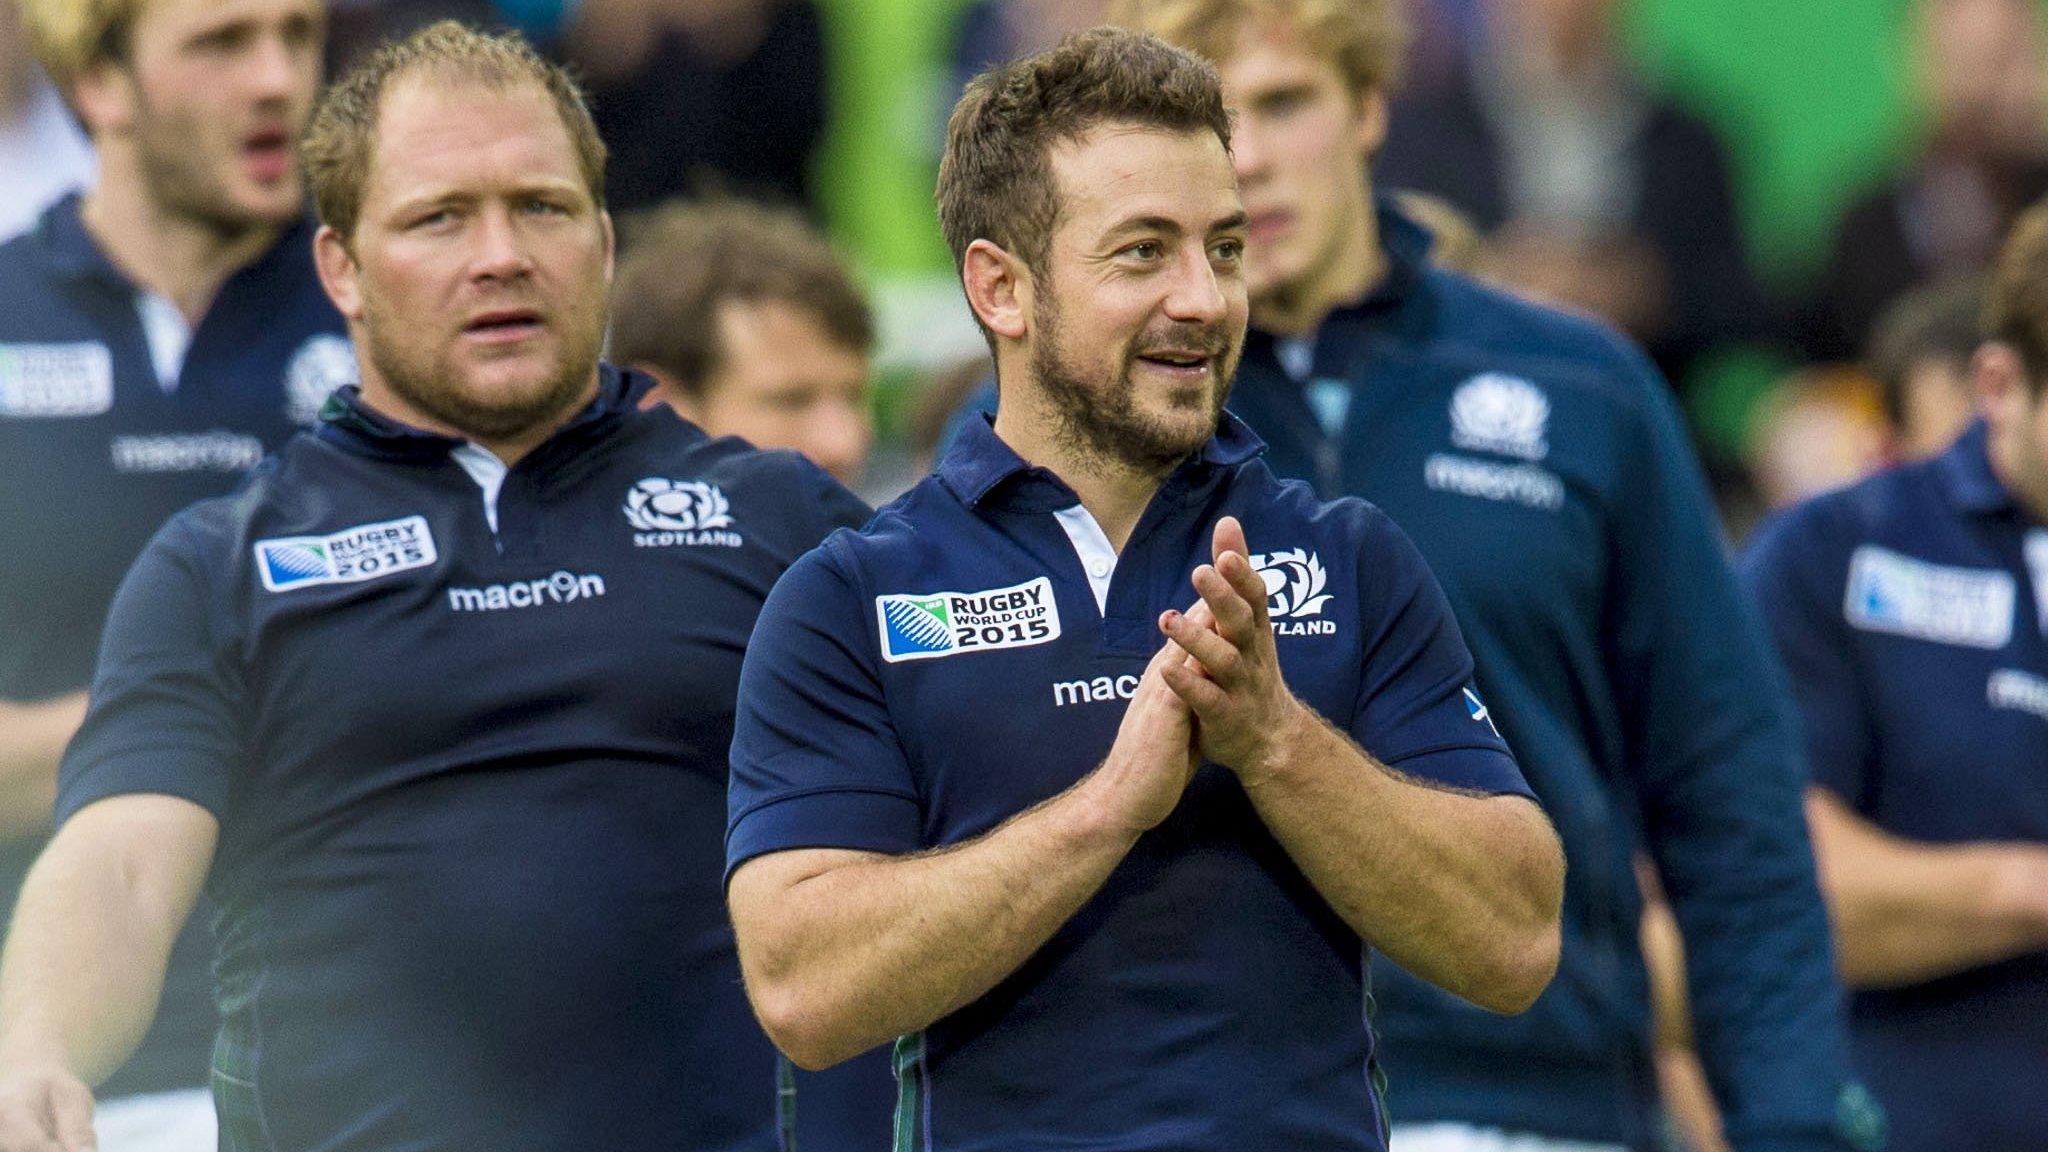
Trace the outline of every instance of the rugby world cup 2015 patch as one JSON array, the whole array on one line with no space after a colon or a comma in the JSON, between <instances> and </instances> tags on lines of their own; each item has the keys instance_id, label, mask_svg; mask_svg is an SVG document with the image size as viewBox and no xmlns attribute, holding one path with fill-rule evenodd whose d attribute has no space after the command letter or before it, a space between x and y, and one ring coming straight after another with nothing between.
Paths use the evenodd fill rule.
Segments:
<instances>
[{"instance_id":1,"label":"rugby world cup 2015 patch","mask_svg":"<svg viewBox=\"0 0 2048 1152\"><path fill-rule=\"evenodd\" d=\"M254 547L258 571L264 587L271 592L338 583L355 583L433 565L438 555L425 517L416 514L406 518L356 526L329 535L276 538L257 541Z\"/></svg>"},{"instance_id":2,"label":"rugby world cup 2015 patch","mask_svg":"<svg viewBox=\"0 0 2048 1152\"><path fill-rule=\"evenodd\" d=\"M885 594L875 598L882 655L887 662L896 662L950 656L966 652L1024 647L1050 642L1061 635L1060 621L1050 579L1043 577L1013 586L970 592L937 592L918 594Z\"/></svg>"},{"instance_id":3,"label":"rugby world cup 2015 patch","mask_svg":"<svg viewBox=\"0 0 2048 1152\"><path fill-rule=\"evenodd\" d=\"M1933 563L1874 545L1863 545L1852 555L1845 592L1844 615L1851 626L1939 643L1986 649L2001 649L2011 640L2017 597L2016 580L2003 570L1958 567Z\"/></svg>"}]
</instances>

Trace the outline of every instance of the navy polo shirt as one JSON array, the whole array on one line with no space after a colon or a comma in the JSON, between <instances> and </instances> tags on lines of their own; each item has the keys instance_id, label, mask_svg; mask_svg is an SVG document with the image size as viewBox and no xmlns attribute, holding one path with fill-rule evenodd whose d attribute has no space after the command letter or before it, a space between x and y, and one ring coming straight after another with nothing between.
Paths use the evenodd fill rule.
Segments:
<instances>
[{"instance_id":1,"label":"navy polo shirt","mask_svg":"<svg viewBox=\"0 0 2048 1152\"><path fill-rule=\"evenodd\" d=\"M148 547L114 603L87 723L63 763L59 817L107 796L147 791L184 797L218 816L222 835L207 889L216 902L223 1023L213 1087L230 1144L277 1149L765 1149L773 1146L773 1054L746 1005L720 887L726 760L739 667L757 611L778 575L835 527L864 521L866 508L806 460L707 436L666 409L639 410L648 381L607 368L593 405L510 469L493 474L477 449L386 421L343 390L317 435L296 437L239 492L180 513Z\"/></svg>"},{"instance_id":2,"label":"navy polo shirt","mask_svg":"<svg viewBox=\"0 0 2048 1152\"><path fill-rule=\"evenodd\" d=\"M1217 437L1165 481L1118 557L1065 483L1016 457L985 421L971 425L938 470L858 533L837 533L789 571L765 606L742 677L730 799L729 868L766 852L825 846L901 855L972 839L1081 780L1107 753L1140 673L1161 642L1157 614L1192 603L1191 571L1208 560L1211 528L1223 514L1239 516L1267 585L1280 658L1291 690L1384 762L1426 780L1493 793L1527 794L1518 769L1470 689L1470 662L1455 624L1420 558L1385 517L1360 500L1321 504L1304 485L1277 481L1258 459L1259 441L1227 416ZM1362 943L1308 883L1261 822L1230 771L1202 766L1172 817L1140 840L1098 893L1023 966L980 1000L897 1044L899 1145L940 1149L1382 1149L1383 1114L1369 1078L1374 1041L1363 1011Z\"/></svg>"},{"instance_id":3,"label":"navy polo shirt","mask_svg":"<svg viewBox=\"0 0 2048 1152\"><path fill-rule=\"evenodd\" d=\"M310 220L292 225L269 250L228 278L199 325L187 331L169 303L139 290L102 253L81 223L76 195L46 210L35 229L0 246L0 588L0 699L34 701L82 689L88 685L106 611L122 576L154 532L183 506L232 489L261 457L314 418L328 391L355 378L355 364L343 323L318 284L312 258ZM132 1060L101 1087L103 1097L201 1085L215 1023L203 938L188 932L174 956L158 1021ZM37 837L0 844L0 918L8 913L20 882L44 840Z\"/></svg>"},{"instance_id":4,"label":"navy polo shirt","mask_svg":"<svg viewBox=\"0 0 2048 1152\"><path fill-rule=\"evenodd\" d=\"M1905 465L1779 514L1761 526L1743 557L1742 575L1763 610L1791 673L1815 780L1871 822L1905 839L1939 844L1997 840L2048 843L2048 527L2031 520L1992 474L1981 422L1933 460ZM2048 952L2036 952L1910 987L1856 992L1851 1001L1852 1042L1858 1066L1890 1114L1895 1150L1970 1149L1974 1152L2035 1152L2048 1134Z\"/></svg>"},{"instance_id":5,"label":"navy polo shirt","mask_svg":"<svg viewBox=\"0 0 2048 1152\"><path fill-rule=\"evenodd\" d=\"M1868 1115L1850 1089L1839 990L1800 805L1803 770L1765 637L1734 583L1704 484L1666 386L1640 352L1598 323L1530 303L1432 264L1427 233L1383 203L1377 218L1386 271L1368 298L1334 311L1304 339L1250 333L1229 407L1266 441L1273 472L1311 482L1322 497L1361 496L1386 512L1428 560L1472 649L1479 686L1562 841L1567 859L1559 973L1529 1012L1509 1018L1487 1013L1378 959L1372 982L1398 1122L1459 1121L1582 1141L1649 1144L1656 1095L1634 853L1651 852L1686 938L1697 1044L1738 1148L1831 1148Z\"/></svg>"}]
</instances>

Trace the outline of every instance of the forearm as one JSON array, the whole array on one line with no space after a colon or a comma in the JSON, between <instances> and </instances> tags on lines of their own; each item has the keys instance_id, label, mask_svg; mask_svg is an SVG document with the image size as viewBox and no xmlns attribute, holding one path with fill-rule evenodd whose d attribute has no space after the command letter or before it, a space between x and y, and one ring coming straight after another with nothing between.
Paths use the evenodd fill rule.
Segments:
<instances>
[{"instance_id":1,"label":"forearm","mask_svg":"<svg viewBox=\"0 0 2048 1152\"><path fill-rule=\"evenodd\" d=\"M1539 994L1557 965L1563 860L1555 835L1537 807L1517 798L1474 797L1410 781L1377 762L1305 707L1297 710L1267 770L1239 774L1260 817L1323 897L1369 943L1415 974L1495 1011L1520 1011Z\"/></svg>"},{"instance_id":2,"label":"forearm","mask_svg":"<svg viewBox=\"0 0 2048 1152\"><path fill-rule=\"evenodd\" d=\"M1807 802L1819 872L1836 938L1838 965L1845 982L1858 987L1890 987L1934 979L2048 947L2048 846L2013 843L1931 844L1894 837L1861 819L1829 795L1810 793Z\"/></svg>"},{"instance_id":3,"label":"forearm","mask_svg":"<svg viewBox=\"0 0 2048 1152\"><path fill-rule=\"evenodd\" d=\"M87 695L81 691L34 703L0 700L0 839L43 833L47 830L54 801L57 766L65 747L84 717Z\"/></svg>"},{"instance_id":4,"label":"forearm","mask_svg":"<svg viewBox=\"0 0 2048 1152\"><path fill-rule=\"evenodd\" d=\"M1136 839L1100 821L1089 781L965 844L926 854L897 857L845 854L843 862L797 881L758 906L769 923L750 925L735 917L748 988L764 1025L781 1048L802 1067L821 1068L934 1022L980 997L1020 966L1096 892Z\"/></svg>"},{"instance_id":5,"label":"forearm","mask_svg":"<svg viewBox=\"0 0 2048 1152\"><path fill-rule=\"evenodd\" d=\"M57 849L45 853L24 883L0 968L0 1064L58 1064L91 1085L111 1074L139 1042L155 1012L169 951L191 902L150 888L137 877L137 869L120 857L94 858Z\"/></svg>"}]
</instances>

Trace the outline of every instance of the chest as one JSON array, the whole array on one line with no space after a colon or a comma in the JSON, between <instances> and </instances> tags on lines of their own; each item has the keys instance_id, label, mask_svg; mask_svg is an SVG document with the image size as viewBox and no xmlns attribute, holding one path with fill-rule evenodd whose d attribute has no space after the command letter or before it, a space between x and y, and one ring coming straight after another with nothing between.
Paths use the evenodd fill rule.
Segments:
<instances>
[{"instance_id":1,"label":"chest","mask_svg":"<svg viewBox=\"0 0 2048 1152\"><path fill-rule=\"evenodd\" d=\"M1851 553L1840 609L1856 656L1876 760L1874 802L1883 821L1907 834L1942 840L1998 835L2029 838L2048 836L2048 598L2048 530L1991 532L1952 541L1939 562L1925 557L1925 549L1868 544Z\"/></svg>"},{"instance_id":2,"label":"chest","mask_svg":"<svg viewBox=\"0 0 2048 1152\"><path fill-rule=\"evenodd\" d=\"M751 526L769 518L770 494L704 482L696 491L704 513L690 529L643 528L629 517L637 471L589 477L561 488L529 484L515 470L498 497L495 530L478 485L451 466L358 488L320 519L321 532L270 532L251 543L254 571L243 663L252 701L251 760L281 786L324 789L340 780L381 779L385 784L451 765L475 765L517 757L614 757L658 759L723 779L740 662L760 604L788 560Z\"/></svg>"},{"instance_id":3,"label":"chest","mask_svg":"<svg viewBox=\"0 0 2048 1152\"><path fill-rule=\"evenodd\" d=\"M1092 556L1044 516L975 543L976 566L900 575L885 582L904 591L876 591L869 609L881 654L884 699L925 802L927 842L939 844L970 838L1071 786L1099 765L1111 747L1148 662L1163 640L1154 622L1167 608L1187 610L1196 598L1188 577L1208 556L1194 551L1194 533L1163 533L1168 539L1133 543L1117 558L1101 602L1088 577ZM1253 557L1270 591L1268 606L1284 675L1294 692L1339 726L1349 724L1360 687L1363 638L1356 614L1354 560L1303 540ZM1242 805L1241 796L1210 767L1179 818L1190 826L1214 825L1219 836Z\"/></svg>"},{"instance_id":4,"label":"chest","mask_svg":"<svg viewBox=\"0 0 2048 1152\"><path fill-rule=\"evenodd\" d=\"M1396 340L1362 340L1329 377L1297 384L1272 365L1247 365L1232 407L1269 442L1268 461L1277 473L1315 483L1321 496L1358 495L1381 507L1415 542L1468 626L1483 625L1509 634L1560 629L1594 614L1605 596L1612 510L1635 477L1613 434L1614 418L1587 384L1552 365L1500 363L1437 348L1426 354ZM1315 402L1317 390L1344 391L1341 405ZM1342 420L1328 419L1333 407L1342 408Z\"/></svg>"}]
</instances>

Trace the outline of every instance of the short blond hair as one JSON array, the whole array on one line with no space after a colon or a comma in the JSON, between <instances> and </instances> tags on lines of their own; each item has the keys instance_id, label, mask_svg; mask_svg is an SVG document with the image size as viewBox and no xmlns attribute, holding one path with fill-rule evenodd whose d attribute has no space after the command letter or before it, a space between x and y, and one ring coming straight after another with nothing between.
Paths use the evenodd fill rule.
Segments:
<instances>
[{"instance_id":1,"label":"short blond hair","mask_svg":"<svg viewBox=\"0 0 2048 1152\"><path fill-rule=\"evenodd\" d=\"M88 71L107 62L126 62L131 31L145 0L0 0L16 4L32 54L59 89L68 93L75 82Z\"/></svg>"},{"instance_id":2,"label":"short blond hair","mask_svg":"<svg viewBox=\"0 0 2048 1152\"><path fill-rule=\"evenodd\" d=\"M1107 22L1150 33L1223 65L1234 54L1238 38L1245 28L1272 21L1292 27L1311 48L1334 64L1356 96L1389 92L1399 85L1411 31L1400 0L1110 0L1106 12Z\"/></svg>"},{"instance_id":3,"label":"short blond hair","mask_svg":"<svg viewBox=\"0 0 2048 1152\"><path fill-rule=\"evenodd\" d=\"M483 33L453 21L440 21L377 50L326 91L305 132L301 150L318 219L350 243L356 231L375 148L375 131L385 93L397 82L415 77L465 82L498 92L532 85L550 98L574 145L581 173L596 206L604 208L606 148L593 121L585 94L564 69L544 59L517 33Z\"/></svg>"}]
</instances>

